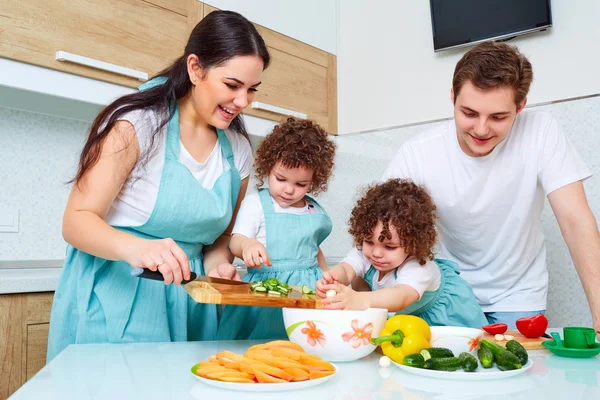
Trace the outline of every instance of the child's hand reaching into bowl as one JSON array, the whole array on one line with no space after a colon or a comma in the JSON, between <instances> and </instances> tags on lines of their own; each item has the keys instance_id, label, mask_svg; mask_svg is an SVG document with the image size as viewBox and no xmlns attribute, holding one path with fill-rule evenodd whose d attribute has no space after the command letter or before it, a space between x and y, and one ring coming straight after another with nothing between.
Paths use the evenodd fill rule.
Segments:
<instances>
[{"instance_id":1,"label":"child's hand reaching into bowl","mask_svg":"<svg viewBox=\"0 0 600 400\"><path fill-rule=\"evenodd\" d=\"M333 296L321 298L321 301L324 309L337 310L364 310L369 308L368 299L369 292L356 292L350 287L337 283L327 284L323 288L326 293L331 290L333 290L337 293Z\"/></svg>"},{"instance_id":2,"label":"child's hand reaching into bowl","mask_svg":"<svg viewBox=\"0 0 600 400\"><path fill-rule=\"evenodd\" d=\"M323 271L322 279L316 282L316 291L317 297L322 299L326 298L327 289L325 289L325 286L336 283L338 283L339 278L337 273L329 271Z\"/></svg>"}]
</instances>

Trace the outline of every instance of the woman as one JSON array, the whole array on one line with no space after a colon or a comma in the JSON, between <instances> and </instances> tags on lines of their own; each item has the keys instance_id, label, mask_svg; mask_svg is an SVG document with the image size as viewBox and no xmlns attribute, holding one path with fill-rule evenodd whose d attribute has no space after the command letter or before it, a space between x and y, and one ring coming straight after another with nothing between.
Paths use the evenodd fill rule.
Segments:
<instances>
[{"instance_id":1,"label":"woman","mask_svg":"<svg viewBox=\"0 0 600 400\"><path fill-rule=\"evenodd\" d=\"M183 279L190 279L190 270L199 274L240 280L232 264L233 257L228 248L229 233L240 203L246 192L252 159L248 137L239 113L251 102L270 59L265 43L251 23L238 13L218 10L208 15L193 29L183 55L156 77L140 87L140 92L119 98L101 112L94 122L80 158L79 167L63 218L63 236L69 244L64 267L55 295L52 309L47 360L51 360L70 343L116 343L150 341L210 340L215 337L218 324L216 306L195 303L179 285ZM131 277L132 266L161 271L165 283Z\"/></svg>"}]
</instances>

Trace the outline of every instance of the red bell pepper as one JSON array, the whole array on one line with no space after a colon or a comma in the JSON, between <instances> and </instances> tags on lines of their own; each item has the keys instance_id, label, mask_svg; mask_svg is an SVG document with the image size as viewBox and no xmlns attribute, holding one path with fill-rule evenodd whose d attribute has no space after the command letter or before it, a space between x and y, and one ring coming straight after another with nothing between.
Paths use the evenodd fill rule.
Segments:
<instances>
[{"instance_id":1,"label":"red bell pepper","mask_svg":"<svg viewBox=\"0 0 600 400\"><path fill-rule=\"evenodd\" d=\"M516 325L519 332L524 336L530 338L538 338L544 334L548 326L548 320L543 314L539 314L534 316L521 318L516 321Z\"/></svg>"},{"instance_id":2,"label":"red bell pepper","mask_svg":"<svg viewBox=\"0 0 600 400\"><path fill-rule=\"evenodd\" d=\"M506 332L508 328L507 324L501 323L493 323L495 324L490 324L482 327L483 330L488 333L492 335L498 334L502 334Z\"/></svg>"}]
</instances>

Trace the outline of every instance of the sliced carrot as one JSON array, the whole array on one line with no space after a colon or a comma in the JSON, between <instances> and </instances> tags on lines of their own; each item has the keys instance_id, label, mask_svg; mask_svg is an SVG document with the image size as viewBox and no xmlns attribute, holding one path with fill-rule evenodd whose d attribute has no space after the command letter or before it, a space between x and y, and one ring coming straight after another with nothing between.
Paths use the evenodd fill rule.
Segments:
<instances>
[{"instance_id":1,"label":"sliced carrot","mask_svg":"<svg viewBox=\"0 0 600 400\"><path fill-rule=\"evenodd\" d=\"M243 367L244 372L252 373L256 375L257 371L282 379L288 382L293 380L293 375L286 372L282 369L270 365L264 364L252 364Z\"/></svg>"},{"instance_id":2,"label":"sliced carrot","mask_svg":"<svg viewBox=\"0 0 600 400\"><path fill-rule=\"evenodd\" d=\"M272 348L268 350L272 355L282 357L286 357L299 362L304 358L310 358L321 359L320 357L301 352L294 349L279 347L281 348Z\"/></svg>"},{"instance_id":3,"label":"sliced carrot","mask_svg":"<svg viewBox=\"0 0 600 400\"><path fill-rule=\"evenodd\" d=\"M218 362L208 361L201 361L198 365L202 367L209 366L221 366Z\"/></svg>"},{"instance_id":4,"label":"sliced carrot","mask_svg":"<svg viewBox=\"0 0 600 400\"><path fill-rule=\"evenodd\" d=\"M269 375L261 372L260 371L256 371L256 378L259 383L286 383L287 381Z\"/></svg>"},{"instance_id":5,"label":"sliced carrot","mask_svg":"<svg viewBox=\"0 0 600 400\"><path fill-rule=\"evenodd\" d=\"M294 349L301 352L304 352L303 348L299 345L293 342L289 341L280 340L276 340L274 341L268 342L264 344L265 348L267 349L280 347L283 348L287 348Z\"/></svg>"},{"instance_id":6,"label":"sliced carrot","mask_svg":"<svg viewBox=\"0 0 600 400\"><path fill-rule=\"evenodd\" d=\"M334 371L319 371L311 370L310 375L310 380L322 378L334 374Z\"/></svg>"},{"instance_id":7,"label":"sliced carrot","mask_svg":"<svg viewBox=\"0 0 600 400\"><path fill-rule=\"evenodd\" d=\"M335 370L334 365L326 361L313 358L306 357L301 360L301 361L303 365L310 367L311 370L319 369L327 371L333 371Z\"/></svg>"},{"instance_id":8,"label":"sliced carrot","mask_svg":"<svg viewBox=\"0 0 600 400\"><path fill-rule=\"evenodd\" d=\"M309 367L288 358L281 357L277 357L263 352L249 352L251 353L246 353L246 357L260 361L275 367L283 369L288 368L299 368L309 373Z\"/></svg>"},{"instance_id":9,"label":"sliced carrot","mask_svg":"<svg viewBox=\"0 0 600 400\"><path fill-rule=\"evenodd\" d=\"M232 377L222 377L224 378L220 379L219 380L227 382L238 383L256 383L255 380L251 379L242 378Z\"/></svg>"},{"instance_id":10,"label":"sliced carrot","mask_svg":"<svg viewBox=\"0 0 600 400\"><path fill-rule=\"evenodd\" d=\"M220 380L222 380L222 378L239 378L252 379L255 377L251 374L245 373L237 371L232 370L228 370L226 371L220 371L212 372L207 374L208 378Z\"/></svg>"},{"instance_id":11,"label":"sliced carrot","mask_svg":"<svg viewBox=\"0 0 600 400\"><path fill-rule=\"evenodd\" d=\"M297 381L304 381L310 379L310 373L307 372L299 368L289 367L291 368L285 368L284 371L289 374L293 376L292 381L296 382Z\"/></svg>"},{"instance_id":12,"label":"sliced carrot","mask_svg":"<svg viewBox=\"0 0 600 400\"><path fill-rule=\"evenodd\" d=\"M265 344L256 344L258 345L254 345L248 348L246 352L254 351L258 351L265 350Z\"/></svg>"}]
</instances>

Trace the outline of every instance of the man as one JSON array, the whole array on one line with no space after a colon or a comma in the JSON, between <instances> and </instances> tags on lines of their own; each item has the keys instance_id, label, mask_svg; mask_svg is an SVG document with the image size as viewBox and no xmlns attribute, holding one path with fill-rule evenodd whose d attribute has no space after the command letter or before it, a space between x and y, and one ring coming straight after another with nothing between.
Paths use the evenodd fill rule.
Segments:
<instances>
[{"instance_id":1,"label":"man","mask_svg":"<svg viewBox=\"0 0 600 400\"><path fill-rule=\"evenodd\" d=\"M595 330L600 331L600 239L594 216L589 208L582 183L591 173L582 161L554 118L550 114L523 110L533 76L531 64L516 48L503 43L486 42L476 46L466 53L456 66L450 98L454 105L454 121L440 124L404 144L384 174L383 180L397 177L410 179L428 189L438 209L439 257L452 260L459 264L462 276L472 285L475 294L490 323L503 322L514 328L517 318L545 312L548 283L546 252L541 224L544 196L547 196L569 249L591 308ZM356 254L351 252L344 261L351 264Z\"/></svg>"}]
</instances>

